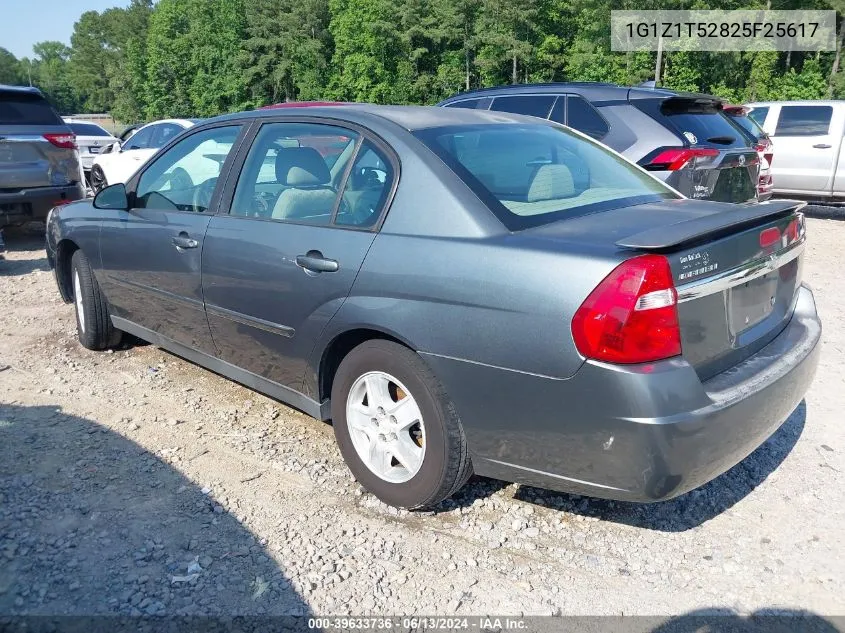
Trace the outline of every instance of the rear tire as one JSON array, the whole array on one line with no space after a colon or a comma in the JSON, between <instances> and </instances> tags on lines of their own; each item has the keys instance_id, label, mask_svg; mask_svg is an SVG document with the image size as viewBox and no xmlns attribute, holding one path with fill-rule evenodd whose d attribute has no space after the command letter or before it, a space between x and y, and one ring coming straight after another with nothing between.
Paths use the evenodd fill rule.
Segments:
<instances>
[{"instance_id":1,"label":"rear tire","mask_svg":"<svg viewBox=\"0 0 845 633\"><path fill-rule=\"evenodd\" d=\"M332 417L335 436L344 459L358 482L386 504L402 508L421 509L433 506L457 492L472 475L472 467L463 430L458 415L444 388L418 354L399 344L383 340L369 340L353 349L342 361L334 378L332 390Z\"/></svg>"},{"instance_id":2,"label":"rear tire","mask_svg":"<svg viewBox=\"0 0 845 633\"><path fill-rule=\"evenodd\" d=\"M83 347L92 350L102 350L119 345L123 332L113 327L105 298L101 292L87 258L81 250L76 250L73 254L71 260L71 283L73 290L74 304L77 324L78 338Z\"/></svg>"}]
</instances>

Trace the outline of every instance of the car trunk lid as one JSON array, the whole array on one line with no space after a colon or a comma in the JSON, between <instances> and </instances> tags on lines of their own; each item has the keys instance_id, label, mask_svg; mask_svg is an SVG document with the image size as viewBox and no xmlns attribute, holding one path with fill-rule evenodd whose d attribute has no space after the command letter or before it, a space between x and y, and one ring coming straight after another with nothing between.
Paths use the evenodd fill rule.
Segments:
<instances>
[{"instance_id":1,"label":"car trunk lid","mask_svg":"<svg viewBox=\"0 0 845 633\"><path fill-rule=\"evenodd\" d=\"M683 355L704 380L730 368L768 344L785 326L791 316L800 283L804 242L803 202L778 201L766 204L739 206L732 212L702 216L653 228L617 241L617 246L643 251L663 253L669 261L678 294L678 307Z\"/></svg>"},{"instance_id":2,"label":"car trunk lid","mask_svg":"<svg viewBox=\"0 0 845 633\"><path fill-rule=\"evenodd\" d=\"M704 380L728 369L757 352L780 333L790 319L800 283L804 240L803 202L781 201L744 205L729 205L707 202L673 200L618 209L569 219L527 231L539 238L580 242L587 252L595 253L597 245L604 242L620 261L645 253L661 254L668 260L677 293L682 355Z\"/></svg>"}]
</instances>

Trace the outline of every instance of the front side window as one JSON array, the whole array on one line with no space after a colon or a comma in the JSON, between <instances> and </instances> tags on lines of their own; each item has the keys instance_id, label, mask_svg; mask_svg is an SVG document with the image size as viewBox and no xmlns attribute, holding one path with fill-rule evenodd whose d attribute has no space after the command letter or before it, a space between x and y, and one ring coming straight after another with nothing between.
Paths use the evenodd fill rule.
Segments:
<instances>
[{"instance_id":1,"label":"front side window","mask_svg":"<svg viewBox=\"0 0 845 633\"><path fill-rule=\"evenodd\" d=\"M150 148L157 126L149 126L138 130L135 134L134 134L125 142L124 149L128 150L143 149Z\"/></svg>"},{"instance_id":2,"label":"front side window","mask_svg":"<svg viewBox=\"0 0 845 633\"><path fill-rule=\"evenodd\" d=\"M153 140L153 147L160 148L164 146L173 138L182 132L185 129L178 125L170 123L166 123L158 126L157 134L155 136Z\"/></svg>"},{"instance_id":3,"label":"front side window","mask_svg":"<svg viewBox=\"0 0 845 633\"><path fill-rule=\"evenodd\" d=\"M224 163L240 133L240 126L226 126L202 131L186 137L160 155L142 174L135 193L135 208L145 208L199 212L207 211Z\"/></svg>"},{"instance_id":4,"label":"front side window","mask_svg":"<svg viewBox=\"0 0 845 633\"><path fill-rule=\"evenodd\" d=\"M832 115L832 106L824 106L802 105L800 106L782 106L775 131L775 136L820 136L828 134Z\"/></svg>"},{"instance_id":5,"label":"front side window","mask_svg":"<svg viewBox=\"0 0 845 633\"><path fill-rule=\"evenodd\" d=\"M359 135L351 130L330 125L291 122L265 124L258 133L246 159L238 181L230 212L233 215L314 224L329 224L338 202L340 188L348 165L354 154Z\"/></svg>"},{"instance_id":6,"label":"front side window","mask_svg":"<svg viewBox=\"0 0 845 633\"><path fill-rule=\"evenodd\" d=\"M609 151L601 145L562 129L547 125L491 124L487 125L451 126L417 131L416 136L439 156L491 209L509 230L518 230L554 221L572 215L624 207L678 196L661 182Z\"/></svg>"}]
</instances>

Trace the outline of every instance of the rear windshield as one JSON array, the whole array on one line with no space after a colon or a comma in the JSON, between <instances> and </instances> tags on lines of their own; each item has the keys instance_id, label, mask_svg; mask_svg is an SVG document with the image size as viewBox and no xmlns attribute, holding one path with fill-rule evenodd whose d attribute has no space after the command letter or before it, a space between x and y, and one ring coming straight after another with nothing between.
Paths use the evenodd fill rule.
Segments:
<instances>
[{"instance_id":1,"label":"rear windshield","mask_svg":"<svg viewBox=\"0 0 845 633\"><path fill-rule=\"evenodd\" d=\"M447 164L491 209L510 230L518 230L552 222L569 216L624 207L678 196L659 181L598 144L558 127L546 125L514 124L454 126L421 130L414 134Z\"/></svg>"},{"instance_id":2,"label":"rear windshield","mask_svg":"<svg viewBox=\"0 0 845 633\"><path fill-rule=\"evenodd\" d=\"M752 119L748 116L743 114L728 114L730 121L739 126L757 142L767 136L760 126Z\"/></svg>"},{"instance_id":3,"label":"rear windshield","mask_svg":"<svg viewBox=\"0 0 845 633\"><path fill-rule=\"evenodd\" d=\"M699 103L689 100L667 99L661 104L660 114L670 127L680 134L691 146L700 146L720 148L746 148L750 146L750 140L742 130L733 125L714 103Z\"/></svg>"},{"instance_id":4,"label":"rear windshield","mask_svg":"<svg viewBox=\"0 0 845 633\"><path fill-rule=\"evenodd\" d=\"M96 124L86 123L70 123L69 126L74 133L79 136L90 136L107 137L112 136L106 130Z\"/></svg>"},{"instance_id":5,"label":"rear windshield","mask_svg":"<svg viewBox=\"0 0 845 633\"><path fill-rule=\"evenodd\" d=\"M64 123L49 103L41 95L5 92L0 91L0 125L64 125Z\"/></svg>"}]
</instances>

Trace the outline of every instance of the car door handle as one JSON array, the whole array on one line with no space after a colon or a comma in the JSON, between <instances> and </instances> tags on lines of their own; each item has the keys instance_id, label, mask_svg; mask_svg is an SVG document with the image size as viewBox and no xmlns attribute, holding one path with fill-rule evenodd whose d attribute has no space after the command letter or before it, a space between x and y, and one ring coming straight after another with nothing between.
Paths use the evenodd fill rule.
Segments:
<instances>
[{"instance_id":1,"label":"car door handle","mask_svg":"<svg viewBox=\"0 0 845 633\"><path fill-rule=\"evenodd\" d=\"M813 148L822 149L827 149L832 147L832 145L823 143L818 143L820 144L815 144L814 143Z\"/></svg>"},{"instance_id":2,"label":"car door handle","mask_svg":"<svg viewBox=\"0 0 845 633\"><path fill-rule=\"evenodd\" d=\"M192 249L198 247L198 241L191 238L185 233L182 233L178 235L171 238L172 243L179 249Z\"/></svg>"},{"instance_id":3,"label":"car door handle","mask_svg":"<svg viewBox=\"0 0 845 633\"><path fill-rule=\"evenodd\" d=\"M322 257L324 256L318 251L310 251L305 255L300 255L295 258L296 265L308 271L317 272L336 272L339 268L338 261Z\"/></svg>"}]
</instances>

